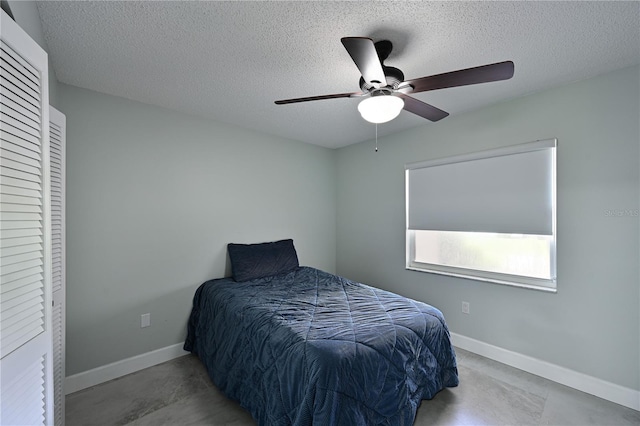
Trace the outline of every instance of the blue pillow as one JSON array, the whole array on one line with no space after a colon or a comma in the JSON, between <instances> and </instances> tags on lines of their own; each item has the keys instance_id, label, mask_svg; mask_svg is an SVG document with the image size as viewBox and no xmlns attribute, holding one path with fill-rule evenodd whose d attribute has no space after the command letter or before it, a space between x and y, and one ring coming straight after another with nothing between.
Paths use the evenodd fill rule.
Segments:
<instances>
[{"instance_id":1,"label":"blue pillow","mask_svg":"<svg viewBox=\"0 0 640 426\"><path fill-rule=\"evenodd\" d=\"M228 251L231 263L233 279L238 282L275 275L295 269L299 264L295 248L292 239L287 239L274 242L270 242L255 244L236 244L232 243L228 244Z\"/></svg>"}]
</instances>

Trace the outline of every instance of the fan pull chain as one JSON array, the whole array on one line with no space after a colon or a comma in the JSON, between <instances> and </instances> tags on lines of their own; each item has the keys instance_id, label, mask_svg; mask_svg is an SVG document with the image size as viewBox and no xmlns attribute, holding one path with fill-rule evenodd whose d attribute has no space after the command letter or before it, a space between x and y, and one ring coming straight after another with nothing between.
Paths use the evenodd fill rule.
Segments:
<instances>
[{"instance_id":1,"label":"fan pull chain","mask_svg":"<svg viewBox=\"0 0 640 426\"><path fill-rule=\"evenodd\" d=\"M375 139L376 141L375 152L378 152L378 135L377 122L375 125Z\"/></svg>"}]
</instances>

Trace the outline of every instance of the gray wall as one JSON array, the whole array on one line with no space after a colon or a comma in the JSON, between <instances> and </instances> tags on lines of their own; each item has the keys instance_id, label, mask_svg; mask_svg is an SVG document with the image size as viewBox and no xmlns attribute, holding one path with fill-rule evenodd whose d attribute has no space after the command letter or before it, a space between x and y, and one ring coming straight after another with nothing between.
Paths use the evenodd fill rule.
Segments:
<instances>
[{"instance_id":1,"label":"gray wall","mask_svg":"<svg viewBox=\"0 0 640 426\"><path fill-rule=\"evenodd\" d=\"M442 310L453 332L562 366L633 389L639 389L640 330L639 221L637 216L609 217L607 210L639 209L639 124L640 72L637 66L588 80L503 103L474 112L452 116L436 124L429 124L379 140L380 152L375 153L373 140L338 150L337 273L428 302ZM405 270L405 225L404 164L408 163L554 137L558 139L558 293L554 294ZM461 314L461 301L471 302L471 315Z\"/></svg>"},{"instance_id":2,"label":"gray wall","mask_svg":"<svg viewBox=\"0 0 640 426\"><path fill-rule=\"evenodd\" d=\"M382 139L380 153L373 153L373 141L333 151L271 137L68 86L58 84L50 68L50 103L67 114L67 371L69 375L182 341L193 291L203 280L228 274L225 247L226 242L252 242L294 237L301 262L432 303L443 311L454 332L639 390L640 341L639 228L637 216L609 216L605 212L639 209L639 71L636 67L458 116ZM558 181L558 294L550 294L404 270L404 164L551 137L559 138ZM8 1L17 23L47 51L34 1ZM151 312L152 328L139 328L140 313ZM471 315L460 314L461 300L471 302Z\"/></svg>"},{"instance_id":3,"label":"gray wall","mask_svg":"<svg viewBox=\"0 0 640 426\"><path fill-rule=\"evenodd\" d=\"M226 244L230 242L250 243L293 237L301 264L335 272L335 225L336 203L335 151L297 142L285 140L66 85L59 84L59 100L67 121L67 376L183 341L194 292L203 281L228 274ZM140 314L151 312L151 328L140 329Z\"/></svg>"},{"instance_id":4,"label":"gray wall","mask_svg":"<svg viewBox=\"0 0 640 426\"><path fill-rule=\"evenodd\" d=\"M8 3L16 23L41 47L48 52L48 47L42 29L39 13L35 1L25 0L18 1L10 0ZM58 84L50 57L48 61L49 89L49 104L58 108L58 103L57 88Z\"/></svg>"}]
</instances>

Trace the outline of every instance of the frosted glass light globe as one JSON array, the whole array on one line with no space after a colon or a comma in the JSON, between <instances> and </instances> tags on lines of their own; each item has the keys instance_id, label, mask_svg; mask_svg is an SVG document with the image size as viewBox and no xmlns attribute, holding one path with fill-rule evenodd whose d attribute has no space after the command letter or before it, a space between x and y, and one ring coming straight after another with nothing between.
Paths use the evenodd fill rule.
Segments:
<instances>
[{"instance_id":1,"label":"frosted glass light globe","mask_svg":"<svg viewBox=\"0 0 640 426\"><path fill-rule=\"evenodd\" d=\"M400 98L396 96L386 95L379 95L370 97L360 102L358 106L358 110L364 119L372 123L385 123L397 117L400 113L404 105L404 101Z\"/></svg>"}]
</instances>

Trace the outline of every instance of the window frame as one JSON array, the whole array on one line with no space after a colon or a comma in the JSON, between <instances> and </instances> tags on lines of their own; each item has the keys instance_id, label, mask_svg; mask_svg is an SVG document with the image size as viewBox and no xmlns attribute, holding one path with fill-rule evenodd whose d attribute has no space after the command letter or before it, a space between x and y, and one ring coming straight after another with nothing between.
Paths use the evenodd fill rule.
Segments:
<instances>
[{"instance_id":1,"label":"window frame","mask_svg":"<svg viewBox=\"0 0 640 426\"><path fill-rule=\"evenodd\" d=\"M414 163L405 164L405 211L406 215L405 230L406 250L405 257L407 270L429 273L517 287L555 293L557 292L557 229L556 225L557 199L557 139L542 140L490 150ZM425 167L455 163L461 160L468 161L478 160L512 154L524 153L539 150L541 146L545 148L551 149L552 172L551 181L551 226L552 230L549 255L551 279L546 279L522 275L516 275L435 264L419 262L415 261L415 230L409 228L409 208L410 204L409 189L410 171Z\"/></svg>"}]
</instances>

